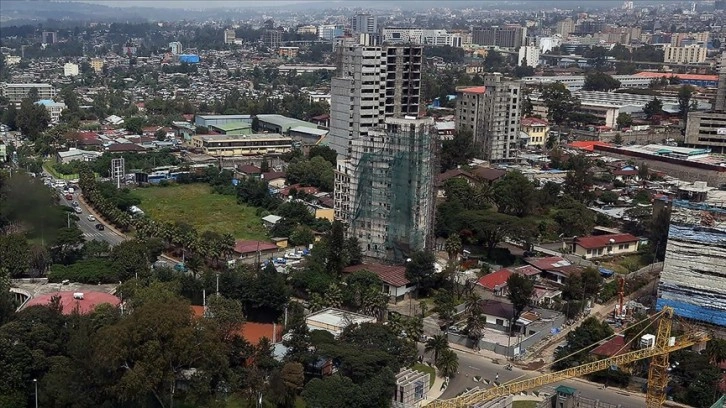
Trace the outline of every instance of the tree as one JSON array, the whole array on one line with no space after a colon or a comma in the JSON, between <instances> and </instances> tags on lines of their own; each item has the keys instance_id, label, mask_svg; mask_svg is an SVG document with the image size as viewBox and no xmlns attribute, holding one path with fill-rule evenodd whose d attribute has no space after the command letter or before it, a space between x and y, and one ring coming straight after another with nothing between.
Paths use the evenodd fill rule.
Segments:
<instances>
[{"instance_id":1,"label":"tree","mask_svg":"<svg viewBox=\"0 0 726 408\"><path fill-rule=\"evenodd\" d=\"M525 217L531 214L533 210L536 193L534 186L520 171L514 170L506 173L502 179L495 184L493 190L493 196L499 212L519 217Z\"/></svg>"},{"instance_id":2,"label":"tree","mask_svg":"<svg viewBox=\"0 0 726 408\"><path fill-rule=\"evenodd\" d=\"M572 95L568 88L563 84L558 82L556 83L548 84L543 87L542 93L542 97L548 110L548 119L553 122L559 127L567 123L572 113L576 111L579 107L580 103L578 99Z\"/></svg>"},{"instance_id":3,"label":"tree","mask_svg":"<svg viewBox=\"0 0 726 408\"><path fill-rule=\"evenodd\" d=\"M534 282L525 276L520 274L513 274L508 278L507 283L508 293L507 297L512 302L513 312L513 316L510 324L510 332L514 335L514 329L517 321L526 307L530 304L532 295L534 291Z\"/></svg>"},{"instance_id":4,"label":"tree","mask_svg":"<svg viewBox=\"0 0 726 408\"><path fill-rule=\"evenodd\" d=\"M164 141L166 138L166 132L162 127L155 132L155 136L156 140L160 141Z\"/></svg>"},{"instance_id":5,"label":"tree","mask_svg":"<svg viewBox=\"0 0 726 408\"><path fill-rule=\"evenodd\" d=\"M462 249L462 243L460 238L458 234L452 234L446 239L445 244L445 249L450 261L456 261L457 258Z\"/></svg>"},{"instance_id":6,"label":"tree","mask_svg":"<svg viewBox=\"0 0 726 408\"><path fill-rule=\"evenodd\" d=\"M690 85L684 85L679 88L678 95L679 114L684 122L687 120L688 113L691 107L691 101L692 95L697 91L694 87Z\"/></svg>"},{"instance_id":7,"label":"tree","mask_svg":"<svg viewBox=\"0 0 726 408\"><path fill-rule=\"evenodd\" d=\"M27 273L30 266L29 251L29 246L25 237L19 234L11 234L4 236L0 236L0 270L14 278L21 277Z\"/></svg>"},{"instance_id":8,"label":"tree","mask_svg":"<svg viewBox=\"0 0 726 408\"><path fill-rule=\"evenodd\" d=\"M614 333L612 328L606 322L600 322L596 317L588 317L574 330L567 334L567 341L566 346L556 353L555 359L559 360L554 364L554 368L558 370L585 363L594 357L589 353L590 349L589 347L610 336Z\"/></svg>"},{"instance_id":9,"label":"tree","mask_svg":"<svg viewBox=\"0 0 726 408\"><path fill-rule=\"evenodd\" d=\"M149 260L145 244L141 241L135 240L127 240L113 247L110 256L111 261L117 271L120 280L124 281L138 275L143 276L149 273Z\"/></svg>"},{"instance_id":10,"label":"tree","mask_svg":"<svg viewBox=\"0 0 726 408\"><path fill-rule=\"evenodd\" d=\"M132 133L140 135L143 133L143 128L146 124L146 120L142 117L138 116L129 117L124 119L124 129Z\"/></svg>"},{"instance_id":11,"label":"tree","mask_svg":"<svg viewBox=\"0 0 726 408\"><path fill-rule=\"evenodd\" d=\"M446 140L442 141L441 150L441 170L444 171L455 168L459 166L468 164L475 156L477 150L473 140L473 132L466 130L458 130L451 140Z\"/></svg>"},{"instance_id":12,"label":"tree","mask_svg":"<svg viewBox=\"0 0 726 408\"><path fill-rule=\"evenodd\" d=\"M301 391L304 385L304 369L303 365L297 362L289 362L284 365L280 371L273 374L270 380L271 390L270 397L276 401L278 407L295 407L295 396Z\"/></svg>"},{"instance_id":13,"label":"tree","mask_svg":"<svg viewBox=\"0 0 726 408\"><path fill-rule=\"evenodd\" d=\"M584 84L582 89L586 91L605 91L605 92L617 89L620 87L621 83L609 75L599 71L595 71L586 75L585 78Z\"/></svg>"},{"instance_id":14,"label":"tree","mask_svg":"<svg viewBox=\"0 0 726 408\"><path fill-rule=\"evenodd\" d=\"M321 157L330 163L335 167L337 163L337 155L336 151L328 146L324 145L316 145L311 147L308 153L308 159L311 159L317 156Z\"/></svg>"},{"instance_id":15,"label":"tree","mask_svg":"<svg viewBox=\"0 0 726 408\"><path fill-rule=\"evenodd\" d=\"M631 115L627 113L623 112L621 112L618 116L616 120L618 129L621 129L629 127L633 124L633 119Z\"/></svg>"},{"instance_id":16,"label":"tree","mask_svg":"<svg viewBox=\"0 0 726 408\"><path fill-rule=\"evenodd\" d=\"M347 264L348 266L361 264L363 256L359 241L357 237L351 236L345 242L344 249L347 256Z\"/></svg>"},{"instance_id":17,"label":"tree","mask_svg":"<svg viewBox=\"0 0 726 408\"><path fill-rule=\"evenodd\" d=\"M15 118L17 127L22 133L32 141L36 140L44 130L46 130L50 122L50 116L46 108L42 105L37 104L28 97L21 102L20 108Z\"/></svg>"},{"instance_id":18,"label":"tree","mask_svg":"<svg viewBox=\"0 0 726 408\"><path fill-rule=\"evenodd\" d=\"M642 161L638 167L638 178L645 183L649 178L650 176L650 172L647 163L643 162Z\"/></svg>"},{"instance_id":19,"label":"tree","mask_svg":"<svg viewBox=\"0 0 726 408\"><path fill-rule=\"evenodd\" d=\"M647 119L651 120L654 116L662 114L663 103L656 97L652 98L654 99L644 105L643 111Z\"/></svg>"},{"instance_id":20,"label":"tree","mask_svg":"<svg viewBox=\"0 0 726 408\"><path fill-rule=\"evenodd\" d=\"M210 296L207 310L208 316L215 323L218 330L220 339L226 342L230 341L235 336L239 336L239 331L245 320L242 304L238 300L226 298L220 295Z\"/></svg>"},{"instance_id":21,"label":"tree","mask_svg":"<svg viewBox=\"0 0 726 408\"><path fill-rule=\"evenodd\" d=\"M565 196L556 206L553 218L558 224L560 232L566 236L582 236L590 234L595 225L595 216L593 212L583 204L575 200L569 196Z\"/></svg>"},{"instance_id":22,"label":"tree","mask_svg":"<svg viewBox=\"0 0 726 408\"><path fill-rule=\"evenodd\" d=\"M569 170L565 178L564 191L574 199L583 203L588 203L592 198L591 188L594 183L592 171L592 164L589 158L584 155L574 155L570 157L568 164Z\"/></svg>"},{"instance_id":23,"label":"tree","mask_svg":"<svg viewBox=\"0 0 726 408\"><path fill-rule=\"evenodd\" d=\"M624 140L621 134L622 133L616 133L616 134L613 139L613 144L615 144L617 146L621 146L624 142Z\"/></svg>"},{"instance_id":24,"label":"tree","mask_svg":"<svg viewBox=\"0 0 726 408\"><path fill-rule=\"evenodd\" d=\"M425 292L432 288L435 281L435 269L434 265L435 261L435 256L433 253L425 251L420 251L415 253L411 256L410 260L406 265L406 278L417 287L417 291L423 291Z\"/></svg>"},{"instance_id":25,"label":"tree","mask_svg":"<svg viewBox=\"0 0 726 408\"><path fill-rule=\"evenodd\" d=\"M434 357L434 363L438 362L440 356L444 351L449 350L448 340L445 334L441 334L439 335L435 335L429 338L426 342L424 346L424 353L433 353Z\"/></svg>"},{"instance_id":26,"label":"tree","mask_svg":"<svg viewBox=\"0 0 726 408\"><path fill-rule=\"evenodd\" d=\"M332 224L331 230L326 238L327 250L327 261L325 265L326 272L331 276L339 277L346 262L345 258L344 249L345 242L344 235L344 229L343 224L336 219Z\"/></svg>"},{"instance_id":27,"label":"tree","mask_svg":"<svg viewBox=\"0 0 726 408\"><path fill-rule=\"evenodd\" d=\"M441 375L445 377L451 378L455 376L458 370L459 365L458 358L457 354L453 350L449 349L443 350L436 363L436 367L437 367Z\"/></svg>"}]
</instances>

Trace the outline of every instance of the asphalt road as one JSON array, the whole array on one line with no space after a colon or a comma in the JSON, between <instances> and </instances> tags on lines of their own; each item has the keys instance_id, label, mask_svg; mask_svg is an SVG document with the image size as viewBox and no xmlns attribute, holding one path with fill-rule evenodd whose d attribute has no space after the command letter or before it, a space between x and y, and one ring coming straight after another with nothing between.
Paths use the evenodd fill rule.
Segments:
<instances>
[{"instance_id":1,"label":"asphalt road","mask_svg":"<svg viewBox=\"0 0 726 408\"><path fill-rule=\"evenodd\" d=\"M499 381L504 382L512 380L523 375L522 379L534 377L541 374L539 372L525 371L514 367L511 372L505 369L506 362L503 357L498 364L493 362L490 358L454 350L457 354L459 359L459 374L450 380L449 386L444 392L440 399L448 399L454 397L470 388L478 387L482 389L492 386L482 382L477 382L473 377L478 376L491 382L499 373ZM645 405L644 395L631 393L623 390L611 387L602 390L599 385L579 380L567 380L559 383L551 384L551 386L565 385L577 389L581 397L595 399L615 405L619 405L623 408L638 408ZM430 360L430 355L425 357Z\"/></svg>"},{"instance_id":2,"label":"asphalt road","mask_svg":"<svg viewBox=\"0 0 726 408\"><path fill-rule=\"evenodd\" d=\"M125 240L123 237L115 233L101 220L89 221L87 217L91 214L88 209L78 198L79 191L77 191L73 194L74 200L66 200L62 190L57 190L60 196L61 204L72 207L72 202L75 200L79 202L79 207L82 211L82 213L73 213L79 217L77 224L82 232L86 241L96 240L108 242L111 246L113 246ZM103 230L99 230L95 228L95 225L100 223L107 227Z\"/></svg>"}]
</instances>

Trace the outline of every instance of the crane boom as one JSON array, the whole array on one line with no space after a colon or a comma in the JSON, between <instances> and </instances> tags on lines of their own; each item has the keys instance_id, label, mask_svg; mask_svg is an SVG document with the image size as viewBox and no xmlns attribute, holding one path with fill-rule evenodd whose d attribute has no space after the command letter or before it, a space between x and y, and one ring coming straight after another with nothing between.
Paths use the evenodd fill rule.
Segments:
<instances>
[{"instance_id":1,"label":"crane boom","mask_svg":"<svg viewBox=\"0 0 726 408\"><path fill-rule=\"evenodd\" d=\"M533 389L549 384L585 375L606 369L612 366L618 366L647 358L665 354L710 340L709 334L702 332L695 332L677 338L673 345L668 345L667 337L665 345L657 344L653 347L641 349L570 368L519 381L509 383L447 400L436 400L426 406L433 408L465 408L500 397Z\"/></svg>"}]
</instances>

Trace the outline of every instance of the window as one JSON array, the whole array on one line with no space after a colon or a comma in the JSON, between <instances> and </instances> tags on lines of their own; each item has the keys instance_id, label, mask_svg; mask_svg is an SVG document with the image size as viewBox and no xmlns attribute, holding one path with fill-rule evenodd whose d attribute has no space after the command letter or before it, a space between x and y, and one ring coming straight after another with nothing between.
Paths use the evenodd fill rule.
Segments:
<instances>
[{"instance_id":1,"label":"window","mask_svg":"<svg viewBox=\"0 0 726 408\"><path fill-rule=\"evenodd\" d=\"M504 326L504 321L501 319L496 319L496 325L503 326Z\"/></svg>"}]
</instances>

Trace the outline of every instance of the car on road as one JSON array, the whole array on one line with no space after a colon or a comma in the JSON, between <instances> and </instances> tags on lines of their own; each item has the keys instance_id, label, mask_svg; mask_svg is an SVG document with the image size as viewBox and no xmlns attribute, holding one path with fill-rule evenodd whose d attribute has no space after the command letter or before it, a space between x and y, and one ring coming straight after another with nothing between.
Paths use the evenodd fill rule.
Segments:
<instances>
[{"instance_id":1,"label":"car on road","mask_svg":"<svg viewBox=\"0 0 726 408\"><path fill-rule=\"evenodd\" d=\"M73 201L72 204L73 207L79 207L79 205L78 201Z\"/></svg>"},{"instance_id":2,"label":"car on road","mask_svg":"<svg viewBox=\"0 0 726 408\"><path fill-rule=\"evenodd\" d=\"M82 209L79 207L74 207L75 212L79 214L83 213L82 212Z\"/></svg>"},{"instance_id":3,"label":"car on road","mask_svg":"<svg viewBox=\"0 0 726 408\"><path fill-rule=\"evenodd\" d=\"M70 194L66 194L65 197L66 200L73 200L73 196Z\"/></svg>"},{"instance_id":4,"label":"car on road","mask_svg":"<svg viewBox=\"0 0 726 408\"><path fill-rule=\"evenodd\" d=\"M99 223L95 225L95 228L100 231L103 231L105 228L103 224Z\"/></svg>"},{"instance_id":5,"label":"car on road","mask_svg":"<svg viewBox=\"0 0 726 408\"><path fill-rule=\"evenodd\" d=\"M96 220L95 216L91 215L88 215L87 217L88 221L92 221L90 222L96 221Z\"/></svg>"}]
</instances>

